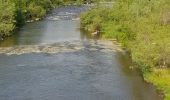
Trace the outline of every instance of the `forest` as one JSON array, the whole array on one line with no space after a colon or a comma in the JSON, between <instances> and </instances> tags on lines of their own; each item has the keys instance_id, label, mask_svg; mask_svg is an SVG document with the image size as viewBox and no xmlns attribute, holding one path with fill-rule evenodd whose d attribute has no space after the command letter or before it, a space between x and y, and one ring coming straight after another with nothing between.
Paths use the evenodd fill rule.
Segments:
<instances>
[{"instance_id":1,"label":"forest","mask_svg":"<svg viewBox=\"0 0 170 100\"><path fill-rule=\"evenodd\" d=\"M132 68L138 68L146 81L150 82L157 86L159 90L163 90L165 94L165 100L170 100L170 69L169 71L170 65L170 0L114 0L114 4L110 7L103 6L103 7L99 6L89 11L82 14L81 17L81 26L82 28L91 32L99 31L102 38L110 39L114 38L122 44L122 47L127 49L130 53L134 64Z\"/></svg>"}]
</instances>

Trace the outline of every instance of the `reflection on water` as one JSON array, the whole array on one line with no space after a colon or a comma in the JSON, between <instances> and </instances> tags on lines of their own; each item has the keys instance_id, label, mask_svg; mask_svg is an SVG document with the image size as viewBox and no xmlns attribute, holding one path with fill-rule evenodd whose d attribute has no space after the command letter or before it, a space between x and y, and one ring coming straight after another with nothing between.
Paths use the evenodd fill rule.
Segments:
<instances>
[{"instance_id":1,"label":"reflection on water","mask_svg":"<svg viewBox=\"0 0 170 100\"><path fill-rule=\"evenodd\" d=\"M73 20L79 16L80 12L87 10L87 7L79 7L71 6L69 7L63 7L56 9L54 9L51 13L47 15L47 18L46 18L42 21L30 23L28 23L11 37L8 38L4 41L0 41L0 47L8 46L23 45L43 44L46 43L53 43L58 42L75 40L79 40L83 37L84 39L86 36L86 34L80 34L79 27L80 29L79 22L80 24L79 20ZM49 17L54 19L59 16L60 16L61 19L57 20L49 20ZM65 19L65 17L66 16L69 18ZM87 38L89 38L88 36Z\"/></svg>"},{"instance_id":2,"label":"reflection on water","mask_svg":"<svg viewBox=\"0 0 170 100\"><path fill-rule=\"evenodd\" d=\"M0 41L0 47L8 47L13 46L18 43L17 42L17 41L15 37L16 36L12 36L7 38L3 41Z\"/></svg>"},{"instance_id":3,"label":"reflection on water","mask_svg":"<svg viewBox=\"0 0 170 100\"><path fill-rule=\"evenodd\" d=\"M83 10L78 10L74 7L61 7L60 10L56 10L50 15L44 20L39 22L29 23L22 28L13 36L8 38L4 41L0 42L0 52L0 99L5 100L56 100L56 98L59 100L161 100L152 86L145 83L139 74L134 70L130 70L129 67L131 65L131 61L127 54L117 51L118 47L117 45L113 45L111 41L105 41L97 40L97 37L92 38L91 34L84 34L87 32L79 30L79 20L71 20L65 19L66 13L69 17L73 15L69 12L75 12L79 13ZM56 14L60 14L61 19L63 13L64 19L60 20L53 20L59 17ZM49 21L49 17L54 19Z\"/></svg>"},{"instance_id":4,"label":"reflection on water","mask_svg":"<svg viewBox=\"0 0 170 100\"><path fill-rule=\"evenodd\" d=\"M123 74L123 76L126 76L126 79L124 80L129 80L131 81L126 83L126 84L134 97L134 99L132 100L162 100L162 98L158 96L157 92L155 92L155 87L150 84L144 82L143 78L141 76L138 71L135 70L137 69L130 69L130 67L132 64L131 57L125 53L118 53L116 54L116 58L115 60L119 63L117 63ZM131 83L132 85L132 86L130 85Z\"/></svg>"},{"instance_id":5,"label":"reflection on water","mask_svg":"<svg viewBox=\"0 0 170 100\"><path fill-rule=\"evenodd\" d=\"M23 27L20 31L13 36L8 38L4 41L0 42L0 46L6 46L23 45L31 45L35 44L52 43L64 41L75 40L79 40L80 38L80 32L78 30L79 26L79 21L73 21L69 20L63 21L64 20L56 21L52 21L44 20L39 22L29 23Z\"/></svg>"}]
</instances>

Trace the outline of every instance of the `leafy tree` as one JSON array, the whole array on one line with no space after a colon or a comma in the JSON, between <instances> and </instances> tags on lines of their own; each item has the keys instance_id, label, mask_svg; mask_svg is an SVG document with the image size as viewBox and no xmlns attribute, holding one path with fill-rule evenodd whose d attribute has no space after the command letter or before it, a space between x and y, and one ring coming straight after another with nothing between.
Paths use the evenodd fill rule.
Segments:
<instances>
[{"instance_id":1,"label":"leafy tree","mask_svg":"<svg viewBox=\"0 0 170 100\"><path fill-rule=\"evenodd\" d=\"M0 0L0 38L2 38L6 35L10 35L10 31L11 33L15 27L14 23L15 15L15 8L14 3L10 2L10 0Z\"/></svg>"}]
</instances>

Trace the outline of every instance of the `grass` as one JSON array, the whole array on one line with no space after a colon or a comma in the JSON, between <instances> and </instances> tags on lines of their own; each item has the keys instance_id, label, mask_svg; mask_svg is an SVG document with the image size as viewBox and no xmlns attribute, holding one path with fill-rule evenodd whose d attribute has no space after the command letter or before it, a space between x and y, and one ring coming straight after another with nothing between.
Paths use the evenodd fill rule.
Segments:
<instances>
[{"instance_id":1,"label":"grass","mask_svg":"<svg viewBox=\"0 0 170 100\"><path fill-rule=\"evenodd\" d=\"M131 55L133 61L135 66L139 69L143 76L144 76L145 80L151 83L164 93L164 100L170 100L170 68L170 53L170 0L114 0L114 6L109 8L98 5L92 9L86 12L81 15L81 27L87 30L92 32L97 30L101 32L102 38L107 38L111 39L114 38L130 51Z\"/></svg>"},{"instance_id":2,"label":"grass","mask_svg":"<svg viewBox=\"0 0 170 100\"><path fill-rule=\"evenodd\" d=\"M168 69L154 69L153 72L149 73L144 75L144 79L148 82L154 84L152 85L156 86L156 88L162 92L163 92L164 96L164 100L170 100L170 70Z\"/></svg>"}]
</instances>

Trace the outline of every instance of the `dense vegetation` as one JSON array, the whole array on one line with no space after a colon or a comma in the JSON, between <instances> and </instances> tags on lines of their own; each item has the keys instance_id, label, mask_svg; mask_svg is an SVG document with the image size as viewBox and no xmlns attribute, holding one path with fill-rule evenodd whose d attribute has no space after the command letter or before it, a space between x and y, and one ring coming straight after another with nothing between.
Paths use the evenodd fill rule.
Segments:
<instances>
[{"instance_id":1,"label":"dense vegetation","mask_svg":"<svg viewBox=\"0 0 170 100\"><path fill-rule=\"evenodd\" d=\"M14 3L9 2L11 1L4 2L4 0L0 0L0 33L1 37L4 37L4 35L9 35L10 32L14 29L15 25L14 26L15 17L15 13L14 15L15 11L15 7Z\"/></svg>"},{"instance_id":2,"label":"dense vegetation","mask_svg":"<svg viewBox=\"0 0 170 100\"><path fill-rule=\"evenodd\" d=\"M60 5L64 5L73 4L80 5L84 3L92 3L96 1L94 0L0 0L0 39L2 39L7 36L11 35L13 30L17 27L21 27L26 21L31 22L37 20L41 20L45 15L48 11L55 7Z\"/></svg>"},{"instance_id":3,"label":"dense vegetation","mask_svg":"<svg viewBox=\"0 0 170 100\"><path fill-rule=\"evenodd\" d=\"M149 82L151 82L156 85L159 89L164 91L165 95L165 100L170 100L170 73L169 69L170 65L170 0L114 0L113 6L101 6L99 5L95 8L89 11L82 14L81 19L81 24L82 28L92 32L98 30L99 30L103 38L116 38L125 47L130 51L135 66L140 69L145 79Z\"/></svg>"}]
</instances>

